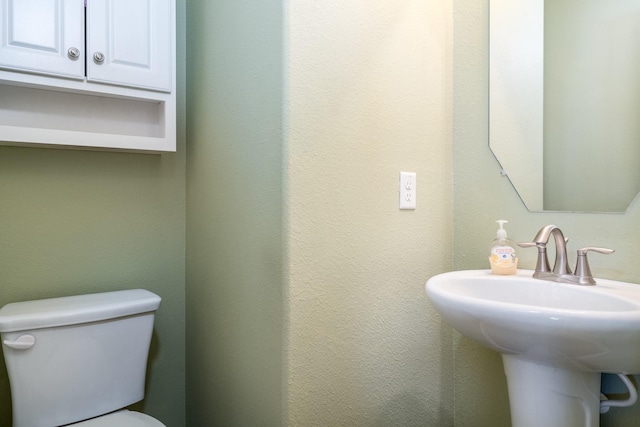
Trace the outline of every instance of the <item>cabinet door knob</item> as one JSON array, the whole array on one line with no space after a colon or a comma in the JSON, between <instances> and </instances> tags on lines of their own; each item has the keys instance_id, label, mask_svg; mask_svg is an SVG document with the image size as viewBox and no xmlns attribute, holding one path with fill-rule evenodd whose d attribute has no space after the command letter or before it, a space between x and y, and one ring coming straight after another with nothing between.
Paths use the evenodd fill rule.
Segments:
<instances>
[{"instance_id":1,"label":"cabinet door knob","mask_svg":"<svg viewBox=\"0 0 640 427\"><path fill-rule=\"evenodd\" d=\"M101 52L95 52L93 56L94 61L99 64L103 63L105 58L104 54Z\"/></svg>"},{"instance_id":2,"label":"cabinet door knob","mask_svg":"<svg viewBox=\"0 0 640 427\"><path fill-rule=\"evenodd\" d=\"M68 49L68 54L69 58L74 59L78 59L80 55L80 51L79 49L75 47L72 47Z\"/></svg>"}]
</instances>

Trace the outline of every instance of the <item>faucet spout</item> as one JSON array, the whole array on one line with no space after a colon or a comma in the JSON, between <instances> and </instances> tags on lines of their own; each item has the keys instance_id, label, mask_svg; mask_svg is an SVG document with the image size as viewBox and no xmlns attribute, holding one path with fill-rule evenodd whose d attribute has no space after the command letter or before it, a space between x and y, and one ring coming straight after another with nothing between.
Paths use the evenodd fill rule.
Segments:
<instances>
[{"instance_id":1,"label":"faucet spout","mask_svg":"<svg viewBox=\"0 0 640 427\"><path fill-rule=\"evenodd\" d=\"M565 275L571 275L572 273L568 263L567 254L566 239L560 228L554 225L547 225L540 230L534 238L534 244L547 246L546 245L552 235L554 238L556 252L554 266L553 270L554 274L562 276Z\"/></svg>"},{"instance_id":2,"label":"faucet spout","mask_svg":"<svg viewBox=\"0 0 640 427\"><path fill-rule=\"evenodd\" d=\"M570 283L582 285L595 285L596 283L591 273L587 258L587 252L592 251L607 254L613 253L614 250L605 248L595 247L588 247L578 250L578 259L576 265L576 271L574 275L568 265L567 248L567 240L560 228L554 225L548 225L541 228L532 241L517 244L522 247L537 247L538 251L538 258L533 277L539 279L565 283ZM552 235L555 243L555 262L552 272L550 269L547 257L547 245Z\"/></svg>"}]
</instances>

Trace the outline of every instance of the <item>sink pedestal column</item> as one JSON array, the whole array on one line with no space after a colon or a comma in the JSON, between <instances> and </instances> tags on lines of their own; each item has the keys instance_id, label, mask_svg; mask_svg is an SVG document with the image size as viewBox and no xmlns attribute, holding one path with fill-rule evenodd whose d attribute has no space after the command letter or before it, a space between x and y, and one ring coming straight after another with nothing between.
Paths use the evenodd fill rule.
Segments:
<instances>
[{"instance_id":1,"label":"sink pedestal column","mask_svg":"<svg viewBox=\"0 0 640 427\"><path fill-rule=\"evenodd\" d=\"M596 372L573 371L539 364L521 359L517 356L502 354L508 386L512 423L512 427L599 427L599 419L601 374Z\"/></svg>"}]
</instances>

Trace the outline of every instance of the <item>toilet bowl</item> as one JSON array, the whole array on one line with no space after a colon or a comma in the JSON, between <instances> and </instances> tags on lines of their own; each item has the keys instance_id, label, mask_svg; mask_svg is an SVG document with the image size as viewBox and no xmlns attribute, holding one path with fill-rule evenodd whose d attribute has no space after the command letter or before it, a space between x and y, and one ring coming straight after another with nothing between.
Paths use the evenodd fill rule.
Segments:
<instances>
[{"instance_id":1,"label":"toilet bowl","mask_svg":"<svg viewBox=\"0 0 640 427\"><path fill-rule=\"evenodd\" d=\"M117 412L95 418L66 426L67 427L147 427L166 427L161 422L150 416L138 412L126 410L122 410Z\"/></svg>"},{"instance_id":2,"label":"toilet bowl","mask_svg":"<svg viewBox=\"0 0 640 427\"><path fill-rule=\"evenodd\" d=\"M14 427L50 427L66 425L77 427L164 427L162 423L150 416L123 408L143 399L148 356L155 314L160 304L161 298L145 289L130 290L72 296L7 304L0 309L0 334L11 390Z\"/></svg>"}]
</instances>

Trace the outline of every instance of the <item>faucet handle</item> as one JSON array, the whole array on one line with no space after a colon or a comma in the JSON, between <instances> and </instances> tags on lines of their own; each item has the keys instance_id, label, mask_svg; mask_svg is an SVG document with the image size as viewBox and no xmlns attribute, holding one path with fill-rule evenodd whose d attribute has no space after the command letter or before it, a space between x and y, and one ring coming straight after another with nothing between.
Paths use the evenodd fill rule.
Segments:
<instances>
[{"instance_id":1,"label":"faucet handle","mask_svg":"<svg viewBox=\"0 0 640 427\"><path fill-rule=\"evenodd\" d=\"M613 249L598 247L584 247L586 248L579 249L578 252L578 256L585 255L590 251L596 252L604 254L610 254L615 252L615 250Z\"/></svg>"},{"instance_id":2,"label":"faucet handle","mask_svg":"<svg viewBox=\"0 0 640 427\"><path fill-rule=\"evenodd\" d=\"M616 251L615 250L606 248L596 247L586 247L578 250L577 253L578 257L577 258L575 273L574 274L577 278L579 284L584 285L595 285L596 283L591 273L588 261L587 254L590 251L597 252L603 254L610 254Z\"/></svg>"},{"instance_id":3,"label":"faucet handle","mask_svg":"<svg viewBox=\"0 0 640 427\"><path fill-rule=\"evenodd\" d=\"M522 242L517 244L521 247L525 248L534 247L538 247L538 256L534 274L533 277L538 277L542 274L551 272L551 269L548 260L546 248L546 243L536 242Z\"/></svg>"},{"instance_id":4,"label":"faucet handle","mask_svg":"<svg viewBox=\"0 0 640 427\"><path fill-rule=\"evenodd\" d=\"M535 247L540 245L545 246L546 246L546 244L533 242L518 242L517 245L524 248Z\"/></svg>"}]
</instances>

